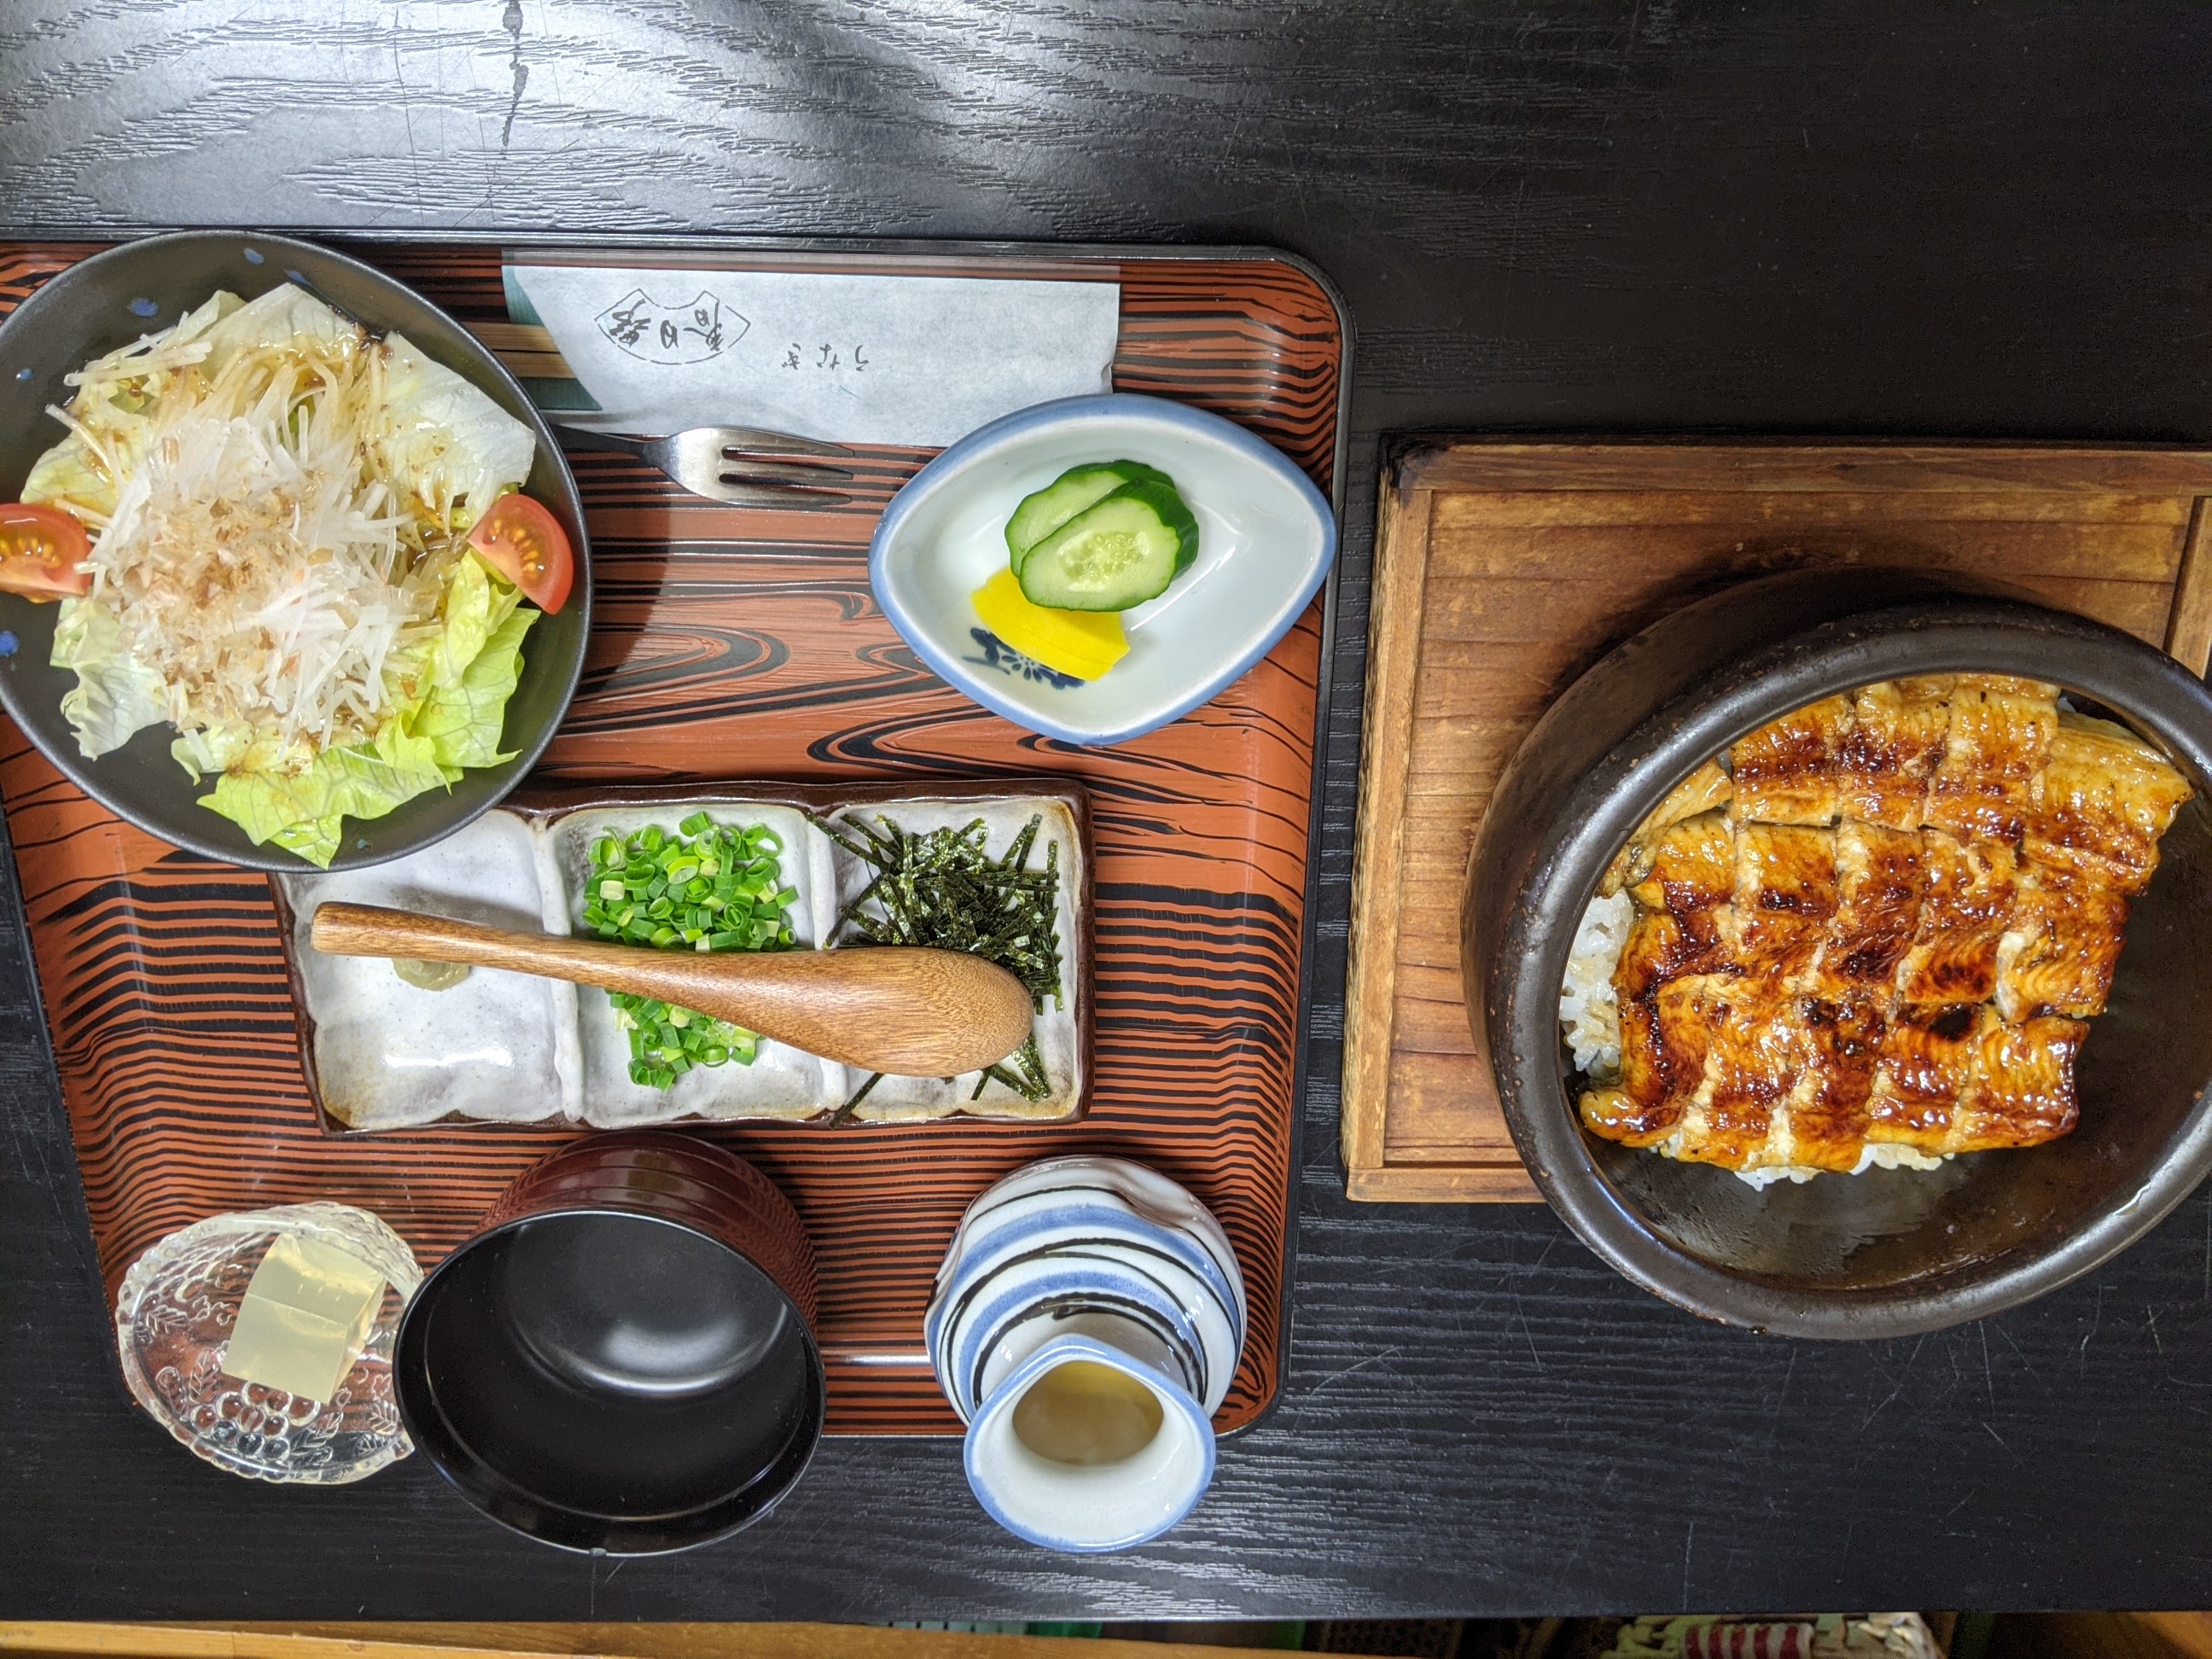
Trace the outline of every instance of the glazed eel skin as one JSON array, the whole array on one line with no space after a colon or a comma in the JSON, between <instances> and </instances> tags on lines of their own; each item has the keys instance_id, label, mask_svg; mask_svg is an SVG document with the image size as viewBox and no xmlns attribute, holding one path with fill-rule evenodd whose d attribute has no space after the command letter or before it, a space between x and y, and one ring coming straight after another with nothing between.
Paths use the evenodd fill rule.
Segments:
<instances>
[{"instance_id":1,"label":"glazed eel skin","mask_svg":"<svg viewBox=\"0 0 2212 1659\"><path fill-rule=\"evenodd\" d=\"M1737 1170L1855 1171L1875 1159L1923 1164L1950 1153L2033 1146L2068 1133L2078 1118L2074 1065L2091 1018L2104 1009L2130 908L2156 869L2160 839L2191 792L2184 778L2149 745L2120 726L2058 709L2057 687L2008 677L1955 675L1878 684L1802 708L1748 735L1673 791L1615 860L1604 890L1629 892L1636 911L1615 976L1623 1058L1619 1081L1582 1096L1582 1121L1606 1139Z\"/></svg>"}]
</instances>

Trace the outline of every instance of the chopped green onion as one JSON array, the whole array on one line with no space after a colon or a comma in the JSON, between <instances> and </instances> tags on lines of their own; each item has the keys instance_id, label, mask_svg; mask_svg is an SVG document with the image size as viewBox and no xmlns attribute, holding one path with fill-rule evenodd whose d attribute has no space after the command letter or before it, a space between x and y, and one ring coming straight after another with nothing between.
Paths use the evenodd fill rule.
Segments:
<instances>
[{"instance_id":1,"label":"chopped green onion","mask_svg":"<svg viewBox=\"0 0 2212 1659\"><path fill-rule=\"evenodd\" d=\"M781 840L763 827L715 826L703 810L687 816L674 834L651 824L625 837L603 836L592 843L584 922L600 937L642 946L705 951L788 948L794 939L783 912L797 895L781 884ZM650 998L610 993L617 1026L629 1034L629 1077L641 1086L665 1090L696 1066L753 1063L759 1051L757 1036L734 1026Z\"/></svg>"}]
</instances>

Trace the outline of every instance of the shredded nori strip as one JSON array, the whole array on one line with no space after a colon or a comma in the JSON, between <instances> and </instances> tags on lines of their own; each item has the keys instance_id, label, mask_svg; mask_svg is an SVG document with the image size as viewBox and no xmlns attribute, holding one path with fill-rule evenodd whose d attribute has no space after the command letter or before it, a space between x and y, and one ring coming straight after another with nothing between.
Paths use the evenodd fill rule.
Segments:
<instances>
[{"instance_id":1,"label":"shredded nori strip","mask_svg":"<svg viewBox=\"0 0 2212 1659\"><path fill-rule=\"evenodd\" d=\"M881 1079L884 1074L880 1073L874 1073L830 1115L830 1122L832 1127L844 1122Z\"/></svg>"},{"instance_id":2,"label":"shredded nori strip","mask_svg":"<svg viewBox=\"0 0 2212 1659\"><path fill-rule=\"evenodd\" d=\"M1013 973L1030 993L1035 1011L1042 1013L1045 999L1061 995L1061 962L1056 924L1058 891L1057 844L1048 842L1042 869L1027 867L1042 817L1035 815L997 860L986 854L984 821L911 836L879 814L874 829L857 816L821 826L830 836L874 872L867 888L842 908L838 923L870 943L950 949L980 956ZM1033 1031L1019 1050L981 1071L972 1100L994 1080L1029 1101L1045 1099L1051 1086ZM872 1077L833 1115L832 1123L844 1121L877 1081Z\"/></svg>"}]
</instances>

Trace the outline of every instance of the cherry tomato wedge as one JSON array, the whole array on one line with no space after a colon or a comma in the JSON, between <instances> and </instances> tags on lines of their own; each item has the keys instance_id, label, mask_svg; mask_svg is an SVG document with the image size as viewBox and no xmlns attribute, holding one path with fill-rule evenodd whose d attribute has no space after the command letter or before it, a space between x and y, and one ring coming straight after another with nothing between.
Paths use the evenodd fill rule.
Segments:
<instances>
[{"instance_id":1,"label":"cherry tomato wedge","mask_svg":"<svg viewBox=\"0 0 2212 1659\"><path fill-rule=\"evenodd\" d=\"M559 522L544 506L525 494L511 493L500 498L471 531L467 543L544 611L556 615L565 603L574 582L574 562L571 543Z\"/></svg>"},{"instance_id":2,"label":"cherry tomato wedge","mask_svg":"<svg viewBox=\"0 0 2212 1659\"><path fill-rule=\"evenodd\" d=\"M83 526L73 516L58 509L21 503L0 504L0 589L40 599L85 593L90 588L91 573L80 568L90 555L89 539Z\"/></svg>"}]
</instances>

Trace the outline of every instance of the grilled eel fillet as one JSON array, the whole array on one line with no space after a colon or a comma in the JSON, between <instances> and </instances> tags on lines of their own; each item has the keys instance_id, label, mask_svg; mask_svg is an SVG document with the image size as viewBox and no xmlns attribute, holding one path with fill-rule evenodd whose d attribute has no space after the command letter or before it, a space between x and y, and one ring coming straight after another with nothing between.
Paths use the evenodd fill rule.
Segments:
<instances>
[{"instance_id":1,"label":"grilled eel fillet","mask_svg":"<svg viewBox=\"0 0 2212 1659\"><path fill-rule=\"evenodd\" d=\"M2041 1143L2069 1133L2078 1117L2073 1069L2089 1019L2104 1009L2130 907L2156 870L2160 838L2191 791L2152 748L2118 726L2058 711L2055 686L2001 676L1956 675L1881 683L1808 706L1752 733L1678 787L1614 860L1605 890L1631 893L1636 915L1615 975L1623 1065L1618 1084L1583 1096L1583 1121L1607 1139L1732 1170L1856 1170L1882 1147L1901 1161Z\"/></svg>"}]
</instances>

